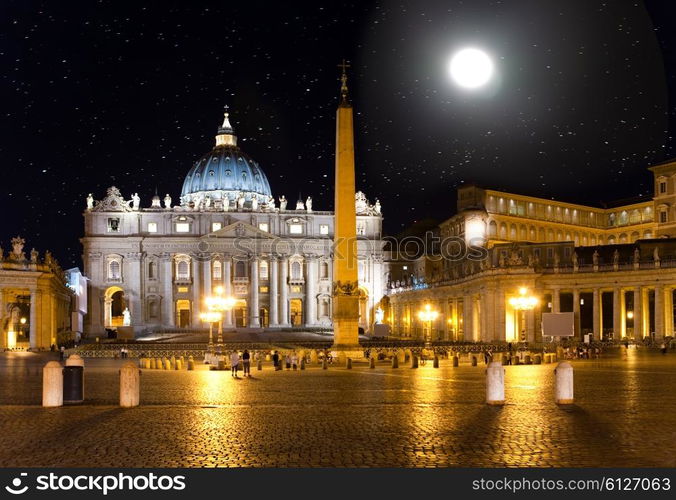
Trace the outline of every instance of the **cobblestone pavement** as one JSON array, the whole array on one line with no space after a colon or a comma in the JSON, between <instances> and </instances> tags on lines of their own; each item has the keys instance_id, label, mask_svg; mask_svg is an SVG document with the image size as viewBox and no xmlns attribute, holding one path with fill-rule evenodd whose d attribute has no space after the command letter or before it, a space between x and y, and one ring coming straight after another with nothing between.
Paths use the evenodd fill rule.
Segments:
<instances>
[{"instance_id":1,"label":"cobblestone pavement","mask_svg":"<svg viewBox=\"0 0 676 500\"><path fill-rule=\"evenodd\" d=\"M430 362L416 370L405 366L393 370L383 361L373 370L358 362L352 370L334 366L325 371L313 365L308 370L273 372L269 363L251 379L233 379L229 372L209 371L201 364L195 372L143 370L140 408L117 408L118 368L124 360L86 360L86 405L49 409L40 408L41 368L49 356L21 353L0 355L0 423L3 445L0 449L0 467L54 466L79 467L435 467L460 466L491 467L676 467L676 355L630 350L625 357L619 350L599 360L574 360L576 405L559 408L553 401L553 365L506 366L506 394L508 402L503 408L484 405L484 368L465 365L455 368L445 359L438 370Z\"/></svg>"}]
</instances>

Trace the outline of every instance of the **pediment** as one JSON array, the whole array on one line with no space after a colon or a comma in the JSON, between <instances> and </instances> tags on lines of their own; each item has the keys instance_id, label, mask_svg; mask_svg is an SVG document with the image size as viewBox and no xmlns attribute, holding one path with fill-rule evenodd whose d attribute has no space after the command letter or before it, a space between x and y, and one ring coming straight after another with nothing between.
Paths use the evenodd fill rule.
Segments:
<instances>
[{"instance_id":1,"label":"pediment","mask_svg":"<svg viewBox=\"0 0 676 500\"><path fill-rule=\"evenodd\" d=\"M220 230L207 234L202 238L241 238L264 239L275 239L276 237L251 225L244 222L238 221L222 228Z\"/></svg>"}]
</instances>

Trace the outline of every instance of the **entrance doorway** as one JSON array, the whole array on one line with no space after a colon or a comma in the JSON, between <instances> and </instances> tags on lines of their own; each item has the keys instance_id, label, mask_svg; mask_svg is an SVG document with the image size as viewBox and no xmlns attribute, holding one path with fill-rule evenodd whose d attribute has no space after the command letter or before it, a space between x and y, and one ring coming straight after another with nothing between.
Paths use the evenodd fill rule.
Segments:
<instances>
[{"instance_id":1,"label":"entrance doorway","mask_svg":"<svg viewBox=\"0 0 676 500\"><path fill-rule=\"evenodd\" d=\"M237 305L233 310L234 314L234 322L236 328L244 328L248 326L247 324L248 310L245 303L241 305Z\"/></svg>"},{"instance_id":2,"label":"entrance doorway","mask_svg":"<svg viewBox=\"0 0 676 500\"><path fill-rule=\"evenodd\" d=\"M303 323L303 304L302 299L290 299L290 317L292 326L301 326Z\"/></svg>"},{"instance_id":3,"label":"entrance doorway","mask_svg":"<svg viewBox=\"0 0 676 500\"><path fill-rule=\"evenodd\" d=\"M179 328L186 328L190 326L191 322L191 314L190 301L185 299L177 300L176 304L177 318L177 324Z\"/></svg>"},{"instance_id":4,"label":"entrance doorway","mask_svg":"<svg viewBox=\"0 0 676 500\"><path fill-rule=\"evenodd\" d=\"M259 315L260 327L263 328L267 328L269 325L269 318L268 309L264 308L260 308L259 311Z\"/></svg>"},{"instance_id":5,"label":"entrance doorway","mask_svg":"<svg viewBox=\"0 0 676 500\"><path fill-rule=\"evenodd\" d=\"M124 311L127 306L123 289L119 287L115 286L107 289L104 295L104 327L109 328L116 327L124 325Z\"/></svg>"}]
</instances>

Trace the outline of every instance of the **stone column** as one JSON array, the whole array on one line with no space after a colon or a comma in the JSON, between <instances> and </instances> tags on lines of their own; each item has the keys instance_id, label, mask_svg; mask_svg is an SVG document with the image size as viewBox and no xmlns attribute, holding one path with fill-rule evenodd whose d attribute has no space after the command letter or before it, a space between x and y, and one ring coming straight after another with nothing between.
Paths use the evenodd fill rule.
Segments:
<instances>
[{"instance_id":1,"label":"stone column","mask_svg":"<svg viewBox=\"0 0 676 500\"><path fill-rule=\"evenodd\" d=\"M191 260L192 268L191 272L192 284L192 316L191 327L194 328L201 326L201 321L199 318L200 310L202 306L200 284L201 281L200 276L200 270L199 261L194 255Z\"/></svg>"},{"instance_id":2,"label":"stone column","mask_svg":"<svg viewBox=\"0 0 676 500\"><path fill-rule=\"evenodd\" d=\"M664 328L664 336L673 336L674 332L673 309L673 289L665 287L664 296L665 321Z\"/></svg>"},{"instance_id":3,"label":"stone column","mask_svg":"<svg viewBox=\"0 0 676 500\"><path fill-rule=\"evenodd\" d=\"M2 329L2 325L4 324L4 314L5 308L3 291L0 287L0 348L7 348L7 331Z\"/></svg>"},{"instance_id":4,"label":"stone column","mask_svg":"<svg viewBox=\"0 0 676 500\"><path fill-rule=\"evenodd\" d=\"M279 299L278 294L278 260L277 256L271 255L269 261L269 306L269 327L277 327L279 323L278 304Z\"/></svg>"},{"instance_id":5,"label":"stone column","mask_svg":"<svg viewBox=\"0 0 676 500\"><path fill-rule=\"evenodd\" d=\"M643 336L643 304L642 291L641 287L638 286L633 289L633 311L634 339L638 340L642 340Z\"/></svg>"},{"instance_id":6,"label":"stone column","mask_svg":"<svg viewBox=\"0 0 676 500\"><path fill-rule=\"evenodd\" d=\"M223 284L225 296L229 297L233 295L232 284L232 259L230 255L225 255L222 262ZM223 326L229 328L233 328L233 310L224 311L223 322Z\"/></svg>"},{"instance_id":7,"label":"stone column","mask_svg":"<svg viewBox=\"0 0 676 500\"><path fill-rule=\"evenodd\" d=\"M202 264L202 269L203 277L202 275L203 294L205 297L212 294L212 256L208 254L202 254L203 261Z\"/></svg>"},{"instance_id":8,"label":"stone column","mask_svg":"<svg viewBox=\"0 0 676 500\"><path fill-rule=\"evenodd\" d=\"M560 289L558 288L554 288L552 294L552 312L555 313L559 313L560 311Z\"/></svg>"},{"instance_id":9,"label":"stone column","mask_svg":"<svg viewBox=\"0 0 676 500\"><path fill-rule=\"evenodd\" d=\"M259 271L258 266L259 260L257 256L252 256L250 262L249 291L249 302L248 306L249 314L249 328L260 328L259 309Z\"/></svg>"},{"instance_id":10,"label":"stone column","mask_svg":"<svg viewBox=\"0 0 676 500\"><path fill-rule=\"evenodd\" d=\"M173 294L173 261L171 255L167 254L161 254L161 261L162 270L161 274L163 295L162 300L162 324L168 327L173 327L175 324L174 301ZM105 310L110 310L107 306Z\"/></svg>"},{"instance_id":11,"label":"stone column","mask_svg":"<svg viewBox=\"0 0 676 500\"><path fill-rule=\"evenodd\" d=\"M312 255L306 255L305 260L307 264L307 270L305 283L306 295L306 326L314 326L317 321L317 293L316 289L317 283L317 274L316 269L317 263L316 256Z\"/></svg>"},{"instance_id":12,"label":"stone column","mask_svg":"<svg viewBox=\"0 0 676 500\"><path fill-rule=\"evenodd\" d=\"M38 319L39 298L39 292L36 290L30 290L30 320L29 341L31 349L35 349L38 345L38 325L39 317Z\"/></svg>"},{"instance_id":13,"label":"stone column","mask_svg":"<svg viewBox=\"0 0 676 500\"><path fill-rule=\"evenodd\" d=\"M279 284L279 322L280 326L286 327L290 327L289 316L288 284L288 269L289 265L288 260L288 256L283 256L280 263Z\"/></svg>"},{"instance_id":14,"label":"stone column","mask_svg":"<svg viewBox=\"0 0 676 500\"><path fill-rule=\"evenodd\" d=\"M663 340L665 333L665 326L664 287L661 285L656 285L655 288L655 341L659 341Z\"/></svg>"},{"instance_id":15,"label":"stone column","mask_svg":"<svg viewBox=\"0 0 676 500\"><path fill-rule=\"evenodd\" d=\"M621 296L622 290L617 287L613 289L613 338L617 340L621 339L622 335L622 323L623 319L622 317Z\"/></svg>"},{"instance_id":16,"label":"stone column","mask_svg":"<svg viewBox=\"0 0 676 500\"><path fill-rule=\"evenodd\" d=\"M463 340L472 341L474 340L473 335L474 332L473 327L474 298L470 295L466 295L463 304L463 314L464 326L463 330L464 338Z\"/></svg>"},{"instance_id":17,"label":"stone column","mask_svg":"<svg viewBox=\"0 0 676 500\"><path fill-rule=\"evenodd\" d=\"M598 341L601 337L602 331L602 325L601 302L601 291L596 288L593 291L593 334L594 340Z\"/></svg>"},{"instance_id":18,"label":"stone column","mask_svg":"<svg viewBox=\"0 0 676 500\"><path fill-rule=\"evenodd\" d=\"M580 317L580 291L577 289L573 289L573 301L574 323L574 334L575 338L581 338Z\"/></svg>"},{"instance_id":19,"label":"stone column","mask_svg":"<svg viewBox=\"0 0 676 500\"><path fill-rule=\"evenodd\" d=\"M144 324L143 307L142 303L143 297L143 284L142 253L131 253L126 256L125 262L127 265L127 271L125 275L125 282L129 284L125 288L125 296L129 303L131 325L135 332L141 330Z\"/></svg>"},{"instance_id":20,"label":"stone column","mask_svg":"<svg viewBox=\"0 0 676 500\"><path fill-rule=\"evenodd\" d=\"M503 288L499 288L496 293L496 313L495 324L496 332L495 337L497 340L504 341L506 340L506 301L505 292Z\"/></svg>"}]
</instances>

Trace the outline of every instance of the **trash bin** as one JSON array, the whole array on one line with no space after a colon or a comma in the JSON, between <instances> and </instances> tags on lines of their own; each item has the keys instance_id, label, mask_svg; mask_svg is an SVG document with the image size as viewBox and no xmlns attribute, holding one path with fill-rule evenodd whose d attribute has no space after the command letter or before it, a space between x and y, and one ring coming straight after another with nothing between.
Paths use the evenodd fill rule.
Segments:
<instances>
[{"instance_id":1,"label":"trash bin","mask_svg":"<svg viewBox=\"0 0 676 500\"><path fill-rule=\"evenodd\" d=\"M82 403L84 399L84 368L81 366L65 366L63 372L64 376L63 383L63 403Z\"/></svg>"}]
</instances>

